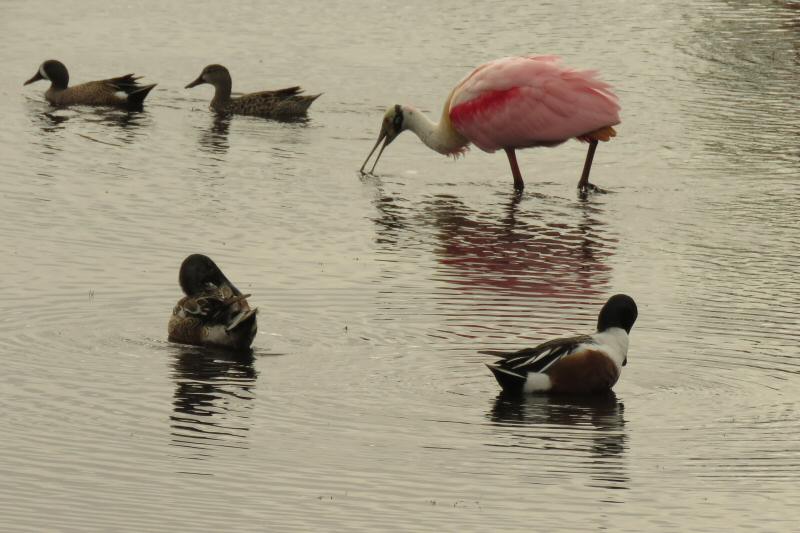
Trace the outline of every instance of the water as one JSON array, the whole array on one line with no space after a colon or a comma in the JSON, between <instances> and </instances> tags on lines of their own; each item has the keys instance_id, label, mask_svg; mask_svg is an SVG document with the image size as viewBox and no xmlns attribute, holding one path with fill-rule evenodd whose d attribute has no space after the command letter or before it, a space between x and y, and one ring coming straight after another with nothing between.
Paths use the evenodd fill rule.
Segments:
<instances>
[{"instance_id":1,"label":"water","mask_svg":"<svg viewBox=\"0 0 800 533\"><path fill-rule=\"evenodd\" d=\"M4 74L0 81L0 192L3 298L0 328L2 427L0 529L8 531L519 530L789 530L796 527L800 459L799 258L797 81L800 77L800 9L795 1L660 2L488 3L484 2L326 3L194 3L191 9L165 2L3 2L0 28ZM611 193L580 200L574 192L586 148L576 143L519 153L527 194L515 201L505 157L473 151L457 162L435 155L407 133L386 150L377 177L360 178L356 172L377 136L382 111L392 103L413 103L436 116L450 88L472 67L495 56L560 52L571 65L598 68L619 93L624 115L617 140L599 147L592 178ZM503 399L477 350L522 347L554 335L588 331L608 294L633 294L640 308L624 373L612 397ZM177 269L184 256L195 251L210 254L261 310L253 355L245 358L166 343L166 322L179 293ZM324 92L305 123L286 124L244 117L216 121L207 110L210 88L182 89L208 62L226 63L240 92L300 84L310 92ZM44 58L62 59L75 82L135 72L158 84L142 113L51 108L43 102L44 83L21 88Z\"/></svg>"}]
</instances>

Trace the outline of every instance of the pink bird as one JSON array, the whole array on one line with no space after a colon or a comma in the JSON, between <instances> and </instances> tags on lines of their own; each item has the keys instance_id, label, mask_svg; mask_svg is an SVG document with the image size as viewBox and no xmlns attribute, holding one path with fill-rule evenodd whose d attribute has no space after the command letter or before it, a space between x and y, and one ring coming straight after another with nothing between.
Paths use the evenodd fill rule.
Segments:
<instances>
[{"instance_id":1,"label":"pink bird","mask_svg":"<svg viewBox=\"0 0 800 533\"><path fill-rule=\"evenodd\" d=\"M442 154L454 156L464 153L471 142L489 154L502 148L508 156L517 192L525 188L516 158L515 149L543 146L553 147L573 138L590 144L578 188L583 192L599 189L588 181L592 162L598 141L608 141L617 134L613 127L620 123L618 99L611 91L609 85L599 80L595 71L579 71L563 66L557 56L529 56L496 59L476 68L452 90L444 106L441 120L436 124L414 107L397 105L390 107L385 114L378 140L361 168L362 172L378 145L384 141L372 168L372 173L384 149L402 132L408 129L414 132L426 146Z\"/></svg>"}]
</instances>

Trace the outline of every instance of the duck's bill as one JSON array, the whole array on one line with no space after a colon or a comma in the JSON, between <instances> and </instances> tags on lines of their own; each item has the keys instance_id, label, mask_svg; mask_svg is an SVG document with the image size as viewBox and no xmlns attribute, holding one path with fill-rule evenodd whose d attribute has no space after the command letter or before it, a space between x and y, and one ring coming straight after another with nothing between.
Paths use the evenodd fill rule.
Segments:
<instances>
[{"instance_id":1,"label":"duck's bill","mask_svg":"<svg viewBox=\"0 0 800 533\"><path fill-rule=\"evenodd\" d=\"M45 79L44 78L41 73L37 71L37 73L32 77L26 81L25 81L23 85L27 85L35 82L41 80Z\"/></svg>"},{"instance_id":2,"label":"duck's bill","mask_svg":"<svg viewBox=\"0 0 800 533\"><path fill-rule=\"evenodd\" d=\"M383 128L373 148L365 160L360 169L360 172L363 174L366 166L371 157L383 140L383 143L380 149L372 167L369 172L371 175L374 171L381 156L384 150L392 141L393 137L389 136Z\"/></svg>"},{"instance_id":3,"label":"duck's bill","mask_svg":"<svg viewBox=\"0 0 800 533\"><path fill-rule=\"evenodd\" d=\"M202 78L202 75L196 79L185 86L186 89L195 87L196 86L201 84L206 83Z\"/></svg>"}]
</instances>

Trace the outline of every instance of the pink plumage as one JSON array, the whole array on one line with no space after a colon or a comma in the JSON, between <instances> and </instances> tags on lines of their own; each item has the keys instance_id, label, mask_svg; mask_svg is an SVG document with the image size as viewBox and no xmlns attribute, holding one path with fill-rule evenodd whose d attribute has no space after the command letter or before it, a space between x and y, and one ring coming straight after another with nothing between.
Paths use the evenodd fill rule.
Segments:
<instances>
[{"instance_id":1,"label":"pink plumage","mask_svg":"<svg viewBox=\"0 0 800 533\"><path fill-rule=\"evenodd\" d=\"M515 153L517 149L539 146L556 146L573 138L589 144L578 188L581 194L603 191L588 181L598 141L608 141L617 135L613 127L620 122L618 102L609 85L600 80L595 71L580 71L563 66L557 56L503 57L479 66L452 90L445 104L441 121L436 124L414 107L397 104L389 108L384 115L379 137L360 169L362 173L373 153L382 145L370 172L374 171L384 149L403 131L412 130L425 145L439 153L447 155L461 154L471 142L487 153L503 149L508 157L516 192L523 192L524 184Z\"/></svg>"},{"instance_id":2,"label":"pink plumage","mask_svg":"<svg viewBox=\"0 0 800 533\"><path fill-rule=\"evenodd\" d=\"M557 56L540 56L536 57L508 57L495 60L478 67L456 86L451 97L449 116L456 130L484 151L491 152L503 148L523 148L542 145L556 145L568 140L620 122L617 98L610 90L610 86L598 79L596 71L579 71L563 66Z\"/></svg>"}]
</instances>

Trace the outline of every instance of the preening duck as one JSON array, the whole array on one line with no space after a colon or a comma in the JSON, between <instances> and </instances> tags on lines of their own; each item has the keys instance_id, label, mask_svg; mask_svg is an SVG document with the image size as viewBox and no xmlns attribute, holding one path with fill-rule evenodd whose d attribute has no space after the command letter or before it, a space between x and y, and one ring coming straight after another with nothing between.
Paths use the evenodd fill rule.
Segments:
<instances>
[{"instance_id":1,"label":"preening duck","mask_svg":"<svg viewBox=\"0 0 800 533\"><path fill-rule=\"evenodd\" d=\"M257 308L251 308L246 300L250 295L242 294L225 276L215 263L207 256L200 254L192 254L183 261L179 275L179 282L185 296L179 300L174 309L168 325L168 337L171 342L203 346L215 346L243 350L249 348L256 334L257 328L256 320Z\"/></svg>"}]
</instances>

